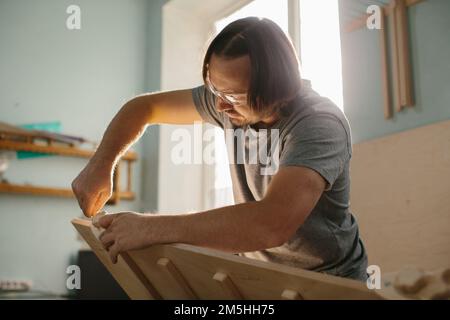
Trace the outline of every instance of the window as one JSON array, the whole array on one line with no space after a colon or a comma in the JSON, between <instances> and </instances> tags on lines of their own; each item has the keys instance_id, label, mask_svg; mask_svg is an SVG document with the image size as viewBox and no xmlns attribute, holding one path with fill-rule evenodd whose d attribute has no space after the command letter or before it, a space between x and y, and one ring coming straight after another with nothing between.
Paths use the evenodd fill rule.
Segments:
<instances>
[{"instance_id":1,"label":"window","mask_svg":"<svg viewBox=\"0 0 450 320\"><path fill-rule=\"evenodd\" d=\"M287 0L254 0L232 14L220 20L215 23L216 35L231 22L245 17L252 16L265 17L275 21L288 35L288 5ZM213 207L220 207L234 203L233 199L231 179L229 169L229 165L223 130L215 127L215 138L214 136L216 157L217 160L214 169L214 189L210 195L213 199Z\"/></svg>"},{"instance_id":2,"label":"window","mask_svg":"<svg viewBox=\"0 0 450 320\"><path fill-rule=\"evenodd\" d=\"M301 62L302 66L301 71L302 77L311 81L313 87L318 93L331 99L339 107L343 110L343 99L341 57L340 34L339 24L338 1L320 0L301 0L300 3L301 56Z\"/></svg>"}]
</instances>

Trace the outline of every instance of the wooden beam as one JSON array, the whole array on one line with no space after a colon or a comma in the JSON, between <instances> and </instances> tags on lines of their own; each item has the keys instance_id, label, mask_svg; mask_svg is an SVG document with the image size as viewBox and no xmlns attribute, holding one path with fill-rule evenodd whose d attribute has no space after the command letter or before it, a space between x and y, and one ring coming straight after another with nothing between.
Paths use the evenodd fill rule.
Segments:
<instances>
[{"instance_id":1,"label":"wooden beam","mask_svg":"<svg viewBox=\"0 0 450 320\"><path fill-rule=\"evenodd\" d=\"M303 299L381 299L375 290L368 289L365 283L301 269L279 264L241 257L219 251L182 244L173 244L169 245L153 245L143 249L125 252L139 269L139 274L146 278L164 299L175 299L191 290L187 289L180 290L180 286L190 288L195 296L202 299L223 299L223 293L218 290L217 283L211 279L219 270L228 275L233 275L233 282L239 289L240 294L246 299L259 300L281 299L283 291L287 289L293 292L285 292L284 298L300 298L295 292L301 293ZM130 297L136 299L148 299L149 291L139 278L127 266L130 260L121 258L125 255L120 253L118 264L112 264L100 241L93 235L89 220L74 219L72 222L80 233L97 255L103 258L101 260L127 293L133 293ZM172 264L176 267L176 271L169 272L167 266ZM182 276L181 281L178 274Z\"/></svg>"},{"instance_id":2,"label":"wooden beam","mask_svg":"<svg viewBox=\"0 0 450 320\"><path fill-rule=\"evenodd\" d=\"M179 290L185 294L185 299L198 299L197 295L196 295L189 284L178 269L170 259L166 258L161 258L157 260L157 265L165 272L166 276L176 283L178 284Z\"/></svg>"},{"instance_id":3,"label":"wooden beam","mask_svg":"<svg viewBox=\"0 0 450 320\"><path fill-rule=\"evenodd\" d=\"M283 290L283 291L281 295L281 298L285 300L304 300L300 294L299 295L298 291L287 289Z\"/></svg>"},{"instance_id":4,"label":"wooden beam","mask_svg":"<svg viewBox=\"0 0 450 320\"><path fill-rule=\"evenodd\" d=\"M60 197L73 198L74 195L71 189L63 188L58 188L38 186L26 185L22 185L6 183L0 183L0 193L23 194L28 194L38 196L53 196ZM134 200L135 196L133 192L123 192L123 191L119 193L120 199L129 200ZM108 204L112 204L109 201Z\"/></svg>"},{"instance_id":5,"label":"wooden beam","mask_svg":"<svg viewBox=\"0 0 450 320\"><path fill-rule=\"evenodd\" d=\"M72 147L60 146L49 146L23 142L18 142L7 140L0 139L0 150L26 151L38 153L51 154L74 157L89 158L93 156L96 150L89 150ZM128 161L133 161L137 160L137 155L134 151L129 151L120 159Z\"/></svg>"},{"instance_id":6,"label":"wooden beam","mask_svg":"<svg viewBox=\"0 0 450 320\"><path fill-rule=\"evenodd\" d=\"M241 300L245 299L244 298L229 276L226 273L222 272L216 272L213 277L213 280L217 283L218 283L221 289L226 295L228 299Z\"/></svg>"},{"instance_id":7,"label":"wooden beam","mask_svg":"<svg viewBox=\"0 0 450 320\"><path fill-rule=\"evenodd\" d=\"M390 29L391 39L392 61L392 77L393 89L394 95L393 95L395 110L398 112L402 110L400 82L400 63L398 45L398 35L396 26L398 25L396 13L389 16L391 28ZM395 12L397 4L396 0L391 0L390 5L392 12Z\"/></svg>"},{"instance_id":8,"label":"wooden beam","mask_svg":"<svg viewBox=\"0 0 450 320\"><path fill-rule=\"evenodd\" d=\"M414 105L412 91L411 70L410 59L408 23L407 10L405 0L395 0L396 3L395 8L395 28L398 54L397 55L399 66L398 70L401 108L406 106L410 107Z\"/></svg>"},{"instance_id":9,"label":"wooden beam","mask_svg":"<svg viewBox=\"0 0 450 320\"><path fill-rule=\"evenodd\" d=\"M388 63L389 57L388 58L387 39L387 33L386 26L387 28L385 17L383 13L381 16L380 45L381 55L382 88L383 96L384 112L384 116L386 120L392 118L392 111L390 99L389 73Z\"/></svg>"},{"instance_id":10,"label":"wooden beam","mask_svg":"<svg viewBox=\"0 0 450 320\"><path fill-rule=\"evenodd\" d=\"M161 299L160 295L146 277L142 273L139 267L135 265L128 255L128 253L123 253L119 255L116 265L112 263L108 253L103 246L100 241L96 238L91 229L91 220L77 219L72 221L72 223L77 230L91 247L94 252L99 259L105 266L112 275L120 284L128 296L132 299L147 299L151 300L156 299Z\"/></svg>"}]
</instances>

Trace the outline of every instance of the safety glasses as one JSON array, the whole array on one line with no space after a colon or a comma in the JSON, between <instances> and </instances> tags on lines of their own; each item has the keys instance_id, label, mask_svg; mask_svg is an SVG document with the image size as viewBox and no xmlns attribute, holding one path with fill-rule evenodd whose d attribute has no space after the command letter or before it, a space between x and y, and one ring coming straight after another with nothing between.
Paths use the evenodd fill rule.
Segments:
<instances>
[{"instance_id":1,"label":"safety glasses","mask_svg":"<svg viewBox=\"0 0 450 320\"><path fill-rule=\"evenodd\" d=\"M227 103L233 105L242 105L247 103L247 93L225 93L221 92L214 87L210 81L209 70L207 70L206 79L206 83L208 87L209 90L217 97L221 99Z\"/></svg>"}]
</instances>

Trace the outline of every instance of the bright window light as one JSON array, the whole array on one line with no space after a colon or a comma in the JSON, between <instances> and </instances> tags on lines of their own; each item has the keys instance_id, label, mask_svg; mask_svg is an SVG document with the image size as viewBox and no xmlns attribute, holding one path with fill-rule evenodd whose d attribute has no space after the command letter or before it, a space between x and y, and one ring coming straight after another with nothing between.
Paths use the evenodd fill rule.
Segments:
<instances>
[{"instance_id":1,"label":"bright window light","mask_svg":"<svg viewBox=\"0 0 450 320\"><path fill-rule=\"evenodd\" d=\"M301 70L303 78L311 80L312 86L318 93L331 99L339 108L343 109L342 69L339 24L338 1L322 0L301 0L300 4L301 30L301 54L302 66Z\"/></svg>"},{"instance_id":2,"label":"bright window light","mask_svg":"<svg viewBox=\"0 0 450 320\"><path fill-rule=\"evenodd\" d=\"M288 33L288 9L287 0L254 0L229 16L223 19L216 22L216 29L218 33L226 26L230 23L236 20L247 17L252 16L262 17L267 18L273 21L279 25L287 35Z\"/></svg>"}]
</instances>

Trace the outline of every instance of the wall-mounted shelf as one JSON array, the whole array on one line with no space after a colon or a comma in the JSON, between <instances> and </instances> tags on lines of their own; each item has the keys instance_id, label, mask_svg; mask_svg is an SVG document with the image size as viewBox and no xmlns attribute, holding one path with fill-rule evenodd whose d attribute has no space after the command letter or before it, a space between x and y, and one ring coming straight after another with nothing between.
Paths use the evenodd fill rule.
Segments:
<instances>
[{"instance_id":1,"label":"wall-mounted shelf","mask_svg":"<svg viewBox=\"0 0 450 320\"><path fill-rule=\"evenodd\" d=\"M31 142L27 142L7 140L0 139L0 150L21 151L25 151L38 153L51 154L69 157L73 157L90 158L96 151L83 149L71 146L59 145L55 145L49 142L46 144L39 144ZM133 162L137 160L137 155L134 151L129 151L120 159L127 162L127 185L123 191L120 185L120 162L115 168L113 180L113 196L109 199L108 204L116 204L121 200L133 200L135 195L131 188L132 170L131 166ZM67 188L57 188L29 185L22 185L7 183L0 183L0 192L18 194L27 194L43 196L70 197L74 197L72 190Z\"/></svg>"}]
</instances>

